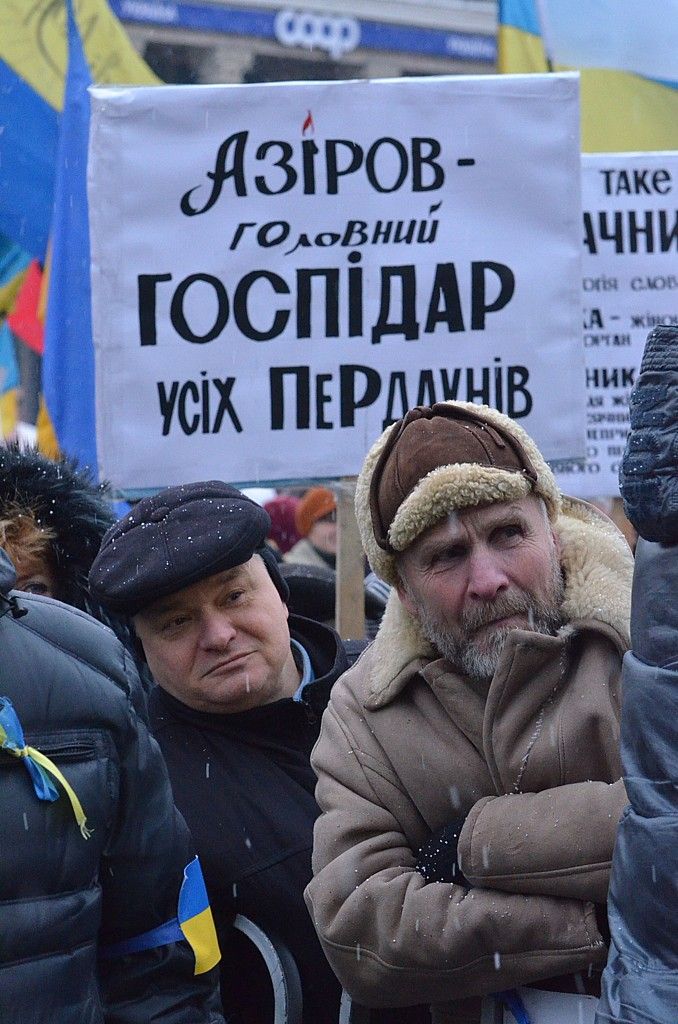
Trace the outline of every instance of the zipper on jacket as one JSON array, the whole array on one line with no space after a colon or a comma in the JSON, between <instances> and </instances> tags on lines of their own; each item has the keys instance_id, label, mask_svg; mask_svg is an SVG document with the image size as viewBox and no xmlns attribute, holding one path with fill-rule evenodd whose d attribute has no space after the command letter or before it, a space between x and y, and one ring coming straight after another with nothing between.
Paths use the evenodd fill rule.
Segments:
<instances>
[{"instance_id":1,"label":"zipper on jacket","mask_svg":"<svg viewBox=\"0 0 678 1024\"><path fill-rule=\"evenodd\" d=\"M75 741L71 743L56 744L52 745L45 744L38 746L38 749L47 756L54 760L59 761L90 760L95 757L95 748L93 744L89 744Z\"/></svg>"},{"instance_id":2,"label":"zipper on jacket","mask_svg":"<svg viewBox=\"0 0 678 1024\"><path fill-rule=\"evenodd\" d=\"M52 760L60 762L70 762L78 760L92 760L96 753L94 745L75 741L71 743L64 743L42 744L32 742L29 736L28 741L28 746L34 746ZM21 760L5 752L0 751L2 761L15 764L19 764Z\"/></svg>"}]
</instances>

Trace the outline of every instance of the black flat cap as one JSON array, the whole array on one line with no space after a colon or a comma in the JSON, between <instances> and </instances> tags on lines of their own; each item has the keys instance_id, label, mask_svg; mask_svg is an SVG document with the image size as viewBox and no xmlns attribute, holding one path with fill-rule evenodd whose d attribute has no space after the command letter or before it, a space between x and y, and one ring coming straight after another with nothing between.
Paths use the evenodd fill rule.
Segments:
<instances>
[{"instance_id":1,"label":"black flat cap","mask_svg":"<svg viewBox=\"0 0 678 1024\"><path fill-rule=\"evenodd\" d=\"M113 611L134 615L157 600L214 574L247 562L263 545L270 526L270 518L265 510L234 487L220 481L208 481L171 487L138 502L131 512L108 530L89 573L90 589L102 604Z\"/></svg>"}]
</instances>

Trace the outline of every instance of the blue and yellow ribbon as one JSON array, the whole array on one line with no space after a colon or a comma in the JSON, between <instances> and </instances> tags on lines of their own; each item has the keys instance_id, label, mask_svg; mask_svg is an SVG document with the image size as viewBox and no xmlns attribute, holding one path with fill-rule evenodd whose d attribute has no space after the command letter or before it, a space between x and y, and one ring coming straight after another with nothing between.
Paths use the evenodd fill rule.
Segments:
<instances>
[{"instance_id":1,"label":"blue and yellow ribbon","mask_svg":"<svg viewBox=\"0 0 678 1024\"><path fill-rule=\"evenodd\" d=\"M109 960L163 946L185 939L191 947L195 958L194 975L205 973L218 964L221 958L217 934L199 861L197 856L184 868L184 875L178 898L177 917L146 932L101 948L99 952L100 959Z\"/></svg>"},{"instance_id":2,"label":"blue and yellow ribbon","mask_svg":"<svg viewBox=\"0 0 678 1024\"><path fill-rule=\"evenodd\" d=\"M69 799L77 823L83 838L88 839L92 833L86 823L86 816L77 795L63 774L50 758L35 748L26 744L20 721L9 698L0 697L0 748L9 754L21 759L27 770L37 797L41 800L52 802L56 801L60 795L51 777L57 780L64 790Z\"/></svg>"}]
</instances>

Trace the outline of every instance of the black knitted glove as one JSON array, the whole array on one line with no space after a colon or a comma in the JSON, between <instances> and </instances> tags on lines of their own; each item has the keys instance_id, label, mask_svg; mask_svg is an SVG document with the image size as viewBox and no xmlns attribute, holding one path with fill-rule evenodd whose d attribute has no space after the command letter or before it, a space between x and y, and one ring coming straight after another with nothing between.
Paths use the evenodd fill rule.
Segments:
<instances>
[{"instance_id":1,"label":"black knitted glove","mask_svg":"<svg viewBox=\"0 0 678 1024\"><path fill-rule=\"evenodd\" d=\"M457 848L459 839L465 819L458 819L432 834L428 841L419 849L416 869L427 882L449 882L469 888L469 884L459 867L457 859Z\"/></svg>"},{"instance_id":2,"label":"black knitted glove","mask_svg":"<svg viewBox=\"0 0 678 1024\"><path fill-rule=\"evenodd\" d=\"M620 487L625 514L641 537L649 541L671 544L678 543L678 326L660 326L651 331L648 337L638 376L630 396L630 431L620 469Z\"/></svg>"}]
</instances>

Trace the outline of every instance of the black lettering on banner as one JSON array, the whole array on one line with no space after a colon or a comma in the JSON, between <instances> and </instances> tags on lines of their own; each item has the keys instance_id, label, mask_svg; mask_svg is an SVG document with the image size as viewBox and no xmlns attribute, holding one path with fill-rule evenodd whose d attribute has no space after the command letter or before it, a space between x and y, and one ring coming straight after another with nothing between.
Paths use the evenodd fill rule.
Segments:
<instances>
[{"instance_id":1,"label":"black lettering on banner","mask_svg":"<svg viewBox=\"0 0 678 1024\"><path fill-rule=\"evenodd\" d=\"M471 265L471 299L472 303L471 322L471 330L484 330L486 313L495 312L505 307L512 298L515 288L515 277L510 268L504 264L488 261L474 261ZM486 300L486 277L488 273L496 275L499 281L499 290L495 299L488 304Z\"/></svg>"},{"instance_id":2,"label":"black lettering on banner","mask_svg":"<svg viewBox=\"0 0 678 1024\"><path fill-rule=\"evenodd\" d=\"M661 210L659 216L660 252L667 252L672 248L678 252L678 210L672 212L673 222L669 230L668 219L670 215L667 211Z\"/></svg>"},{"instance_id":3,"label":"black lettering on banner","mask_svg":"<svg viewBox=\"0 0 678 1024\"><path fill-rule=\"evenodd\" d=\"M273 161L273 166L281 169L284 173L284 179L277 189L269 186L264 175L257 175L254 180L257 190L262 194L270 196L284 194L293 188L297 180L297 172L290 163L293 153L293 148L288 142L271 140L260 145L256 152L256 159L261 161L265 160L269 152L275 148L279 149L281 154L278 160Z\"/></svg>"},{"instance_id":4,"label":"black lettering on banner","mask_svg":"<svg viewBox=\"0 0 678 1024\"><path fill-rule=\"evenodd\" d=\"M425 333L433 333L438 323L444 323L450 332L456 332L465 330L456 270L454 263L446 263L436 265L436 272L424 329Z\"/></svg>"},{"instance_id":5,"label":"black lettering on banner","mask_svg":"<svg viewBox=\"0 0 678 1024\"><path fill-rule=\"evenodd\" d=\"M390 374L385 416L382 425L382 429L384 429L404 416L410 407L407 393L406 374L402 371L395 371ZM396 409L396 394L398 395L399 401L399 405Z\"/></svg>"},{"instance_id":6,"label":"black lettering on banner","mask_svg":"<svg viewBox=\"0 0 678 1024\"><path fill-rule=\"evenodd\" d=\"M478 399L517 420L526 416L532 411L533 399L529 387L529 370L523 365L501 366L501 357L494 357L492 367L443 368L414 371L393 370L383 379L374 367L357 364L343 364L339 366L339 427L344 428L356 427L356 411L372 406L385 394L383 427L400 419L411 406L410 399L415 397L415 404L433 404L440 400L459 399L467 401ZM270 367L271 430L280 430L293 426L298 430L331 429L337 419L328 409L338 390L333 387L334 373L317 374L312 381L309 366ZM315 423L311 422L310 409L315 404ZM288 422L287 411L294 409L293 422Z\"/></svg>"},{"instance_id":7,"label":"black lettering on banner","mask_svg":"<svg viewBox=\"0 0 678 1024\"><path fill-rule=\"evenodd\" d=\"M140 346L157 345L156 314L156 287L158 283L172 280L172 273L162 274L144 274L138 275L138 309Z\"/></svg>"},{"instance_id":8,"label":"black lettering on banner","mask_svg":"<svg viewBox=\"0 0 678 1024\"><path fill-rule=\"evenodd\" d=\"M583 212L584 232L584 237L583 242L589 254L593 255L597 254L596 234L591 213L587 211Z\"/></svg>"},{"instance_id":9,"label":"black lettering on banner","mask_svg":"<svg viewBox=\"0 0 678 1024\"><path fill-rule=\"evenodd\" d=\"M331 394L325 394L325 384L332 381L333 375L330 373L316 374L316 429L333 429L333 423L324 418L324 407L332 398Z\"/></svg>"},{"instance_id":10,"label":"black lettering on banner","mask_svg":"<svg viewBox=\"0 0 678 1024\"><path fill-rule=\"evenodd\" d=\"M436 403L434 376L432 370L422 370L419 376L419 382L416 399L416 406L432 405Z\"/></svg>"},{"instance_id":11,"label":"black lettering on banner","mask_svg":"<svg viewBox=\"0 0 678 1024\"><path fill-rule=\"evenodd\" d=\"M363 332L363 273L362 268L356 265L361 261L362 257L359 251L355 250L348 254L348 260L352 265L348 271L348 329L349 337L361 336Z\"/></svg>"},{"instance_id":12,"label":"black lettering on banner","mask_svg":"<svg viewBox=\"0 0 678 1024\"><path fill-rule=\"evenodd\" d=\"M583 278L583 289L585 292L594 291L618 291L618 279L603 275L597 278L587 277Z\"/></svg>"},{"instance_id":13,"label":"black lettering on banner","mask_svg":"<svg viewBox=\"0 0 678 1024\"><path fill-rule=\"evenodd\" d=\"M180 336L191 343L203 344L211 341L219 335L227 323L229 314L229 302L225 287L218 278L210 274L196 273L184 279L177 287L171 301L170 310L170 317L172 325ZM184 312L184 301L187 290L197 282L203 282L213 288L217 301L217 314L213 326L204 334L200 335L193 332L187 322Z\"/></svg>"},{"instance_id":14,"label":"black lettering on banner","mask_svg":"<svg viewBox=\"0 0 678 1024\"><path fill-rule=\"evenodd\" d=\"M361 166L363 158L363 150L358 144L347 140L330 139L325 142L325 152L327 179L327 195L334 195L338 194L339 180L342 176L354 173ZM340 168L338 157L338 149L339 145L347 152L348 158Z\"/></svg>"},{"instance_id":15,"label":"black lettering on banner","mask_svg":"<svg viewBox=\"0 0 678 1024\"><path fill-rule=\"evenodd\" d=\"M324 268L320 269L298 269L297 274L297 288L296 329L298 338L311 338L312 286L313 277L323 279L325 283L325 320L324 331L325 337L339 337L339 270L335 268Z\"/></svg>"},{"instance_id":16,"label":"black lettering on banner","mask_svg":"<svg viewBox=\"0 0 678 1024\"><path fill-rule=\"evenodd\" d=\"M678 289L678 275L660 275L641 277L632 277L630 283L631 289L635 291L640 291L649 290L653 291L674 290Z\"/></svg>"},{"instance_id":17,"label":"black lettering on banner","mask_svg":"<svg viewBox=\"0 0 678 1024\"><path fill-rule=\"evenodd\" d=\"M377 220L373 230L372 239L372 244L378 244L382 241L385 245L389 242L391 231L393 227L393 221L389 220L384 223L380 220Z\"/></svg>"},{"instance_id":18,"label":"black lettering on banner","mask_svg":"<svg viewBox=\"0 0 678 1024\"><path fill-rule=\"evenodd\" d=\"M440 370L441 375L442 401L455 400L459 391L459 383L461 375L461 368L455 368L452 372L452 377L450 380L449 372L445 367Z\"/></svg>"},{"instance_id":19,"label":"black lettering on banner","mask_svg":"<svg viewBox=\"0 0 678 1024\"><path fill-rule=\"evenodd\" d=\"M340 426L345 427L355 427L355 411L373 404L377 399L381 391L381 379L379 373L371 367L354 364L340 365ZM356 395L356 383L358 374L365 378L364 391L359 399Z\"/></svg>"},{"instance_id":20,"label":"black lettering on banner","mask_svg":"<svg viewBox=\"0 0 678 1024\"><path fill-rule=\"evenodd\" d=\"M445 177L443 168L435 159L441 155L441 147L439 142L432 138L419 138L415 137L412 141L412 186L413 192L433 191L443 187ZM424 168L433 175L427 185L424 181Z\"/></svg>"},{"instance_id":21,"label":"black lettering on banner","mask_svg":"<svg viewBox=\"0 0 678 1024\"><path fill-rule=\"evenodd\" d=\"M256 222L241 222L236 229L233 239L229 247L231 251L235 250L246 229L247 228L256 226Z\"/></svg>"},{"instance_id":22,"label":"black lettering on banner","mask_svg":"<svg viewBox=\"0 0 678 1024\"><path fill-rule=\"evenodd\" d=\"M400 243L411 244L413 240L416 224L416 220L409 220L407 228L404 232L404 221L398 221L396 224L393 241L395 245Z\"/></svg>"},{"instance_id":23,"label":"black lettering on banner","mask_svg":"<svg viewBox=\"0 0 678 1024\"><path fill-rule=\"evenodd\" d=\"M403 266L387 266L381 268L380 306L377 322L372 329L371 340L373 344L380 343L384 335L395 334L402 334L406 340L416 340L419 336L419 324L416 318L416 285L415 268L412 264ZM388 321L392 306L391 281L399 277L401 284L401 306L400 319L393 322Z\"/></svg>"},{"instance_id":24,"label":"black lettering on banner","mask_svg":"<svg viewBox=\"0 0 678 1024\"><path fill-rule=\"evenodd\" d=\"M210 400L209 381L206 377L206 371L201 371L201 377L205 378L201 381L202 399L202 409L203 413L202 420L202 433L206 434L210 432Z\"/></svg>"},{"instance_id":25,"label":"black lettering on banner","mask_svg":"<svg viewBox=\"0 0 678 1024\"><path fill-rule=\"evenodd\" d=\"M599 173L603 176L605 195L632 195L645 194L650 195L654 193L665 194L671 191L671 176L669 171L665 169L657 169L651 172L647 169L601 169Z\"/></svg>"},{"instance_id":26,"label":"black lettering on banner","mask_svg":"<svg viewBox=\"0 0 678 1024\"><path fill-rule=\"evenodd\" d=\"M394 138L385 137L375 141L370 147L365 158L365 163L367 178L372 187L379 193L390 193L398 190L406 179L409 167L409 162L407 150L400 141ZM377 157L380 149L386 145L393 148L399 159L399 170L392 184L388 185L380 182L377 173Z\"/></svg>"},{"instance_id":27,"label":"black lettering on banner","mask_svg":"<svg viewBox=\"0 0 678 1024\"><path fill-rule=\"evenodd\" d=\"M449 334L467 330L457 268L453 263L437 264L422 329L417 313L417 264L380 266L378 312L371 328L365 324L364 287L361 252L355 248L347 255L347 269L336 267L298 268L295 273L296 292L294 302L296 336L300 339L313 337L338 338L341 330L354 338L370 333L372 344L379 344L386 335L401 335L406 341L418 340L421 334L434 334L441 323ZM226 286L218 277L204 273L194 273L178 283L169 303L170 322L177 335L192 344L206 344L218 338L228 324L231 308ZM259 343L280 337L287 327L292 313L291 304L281 305L271 301L269 290L280 297L292 295L291 287L283 277L271 271L258 269L245 274L235 287L233 295L233 317L237 328L245 338ZM470 330L484 330L488 315L506 307L514 295L515 279L512 270L504 264L488 261L473 261L470 267ZM157 288L160 283L171 280L171 274L147 275L138 277L140 344L151 346L157 344ZM202 334L188 321L186 307L188 291L199 288L207 289L217 303L214 320ZM258 231L267 245L279 244L285 234L286 222L276 221L262 226ZM631 288L638 290L676 287L671 279L632 279ZM265 319L264 325L253 323L252 290L260 288L256 304L257 314ZM586 278L583 290L601 289L601 279ZM616 286L616 280L605 281L605 287ZM344 301L340 317L340 295Z\"/></svg>"},{"instance_id":28,"label":"black lettering on banner","mask_svg":"<svg viewBox=\"0 0 678 1024\"><path fill-rule=\"evenodd\" d=\"M318 247L323 248L330 247L336 244L340 241L341 235L337 232L326 231L324 232L320 232L315 236L314 243Z\"/></svg>"},{"instance_id":29,"label":"black lettering on banner","mask_svg":"<svg viewBox=\"0 0 678 1024\"><path fill-rule=\"evenodd\" d=\"M211 191L204 205L200 208L192 206L191 195L201 187L196 185L184 194L180 203L181 212L188 216L194 216L206 212L214 206L220 196L224 182L233 177L236 196L246 196L247 192L244 171L244 159L245 147L248 136L248 131L241 131L231 136L220 145L217 155L214 170L206 173L207 178L211 179L213 183ZM231 167L227 170L227 157L233 144L233 159Z\"/></svg>"},{"instance_id":30,"label":"black lettering on banner","mask_svg":"<svg viewBox=\"0 0 678 1024\"><path fill-rule=\"evenodd\" d=\"M289 255L294 253L298 247L308 248L312 247L312 243L308 237L307 233L302 232L293 248L285 252L284 255Z\"/></svg>"},{"instance_id":31,"label":"black lettering on banner","mask_svg":"<svg viewBox=\"0 0 678 1024\"><path fill-rule=\"evenodd\" d=\"M284 221L275 221L262 225L257 232L257 243L264 248L268 248L280 244L286 240L290 231L290 226L288 222ZM277 229L277 234L273 234L272 229Z\"/></svg>"},{"instance_id":32,"label":"black lettering on banner","mask_svg":"<svg viewBox=\"0 0 678 1024\"><path fill-rule=\"evenodd\" d=\"M235 381L235 377L229 377L224 380L216 378L212 381L218 392L219 396L219 404L216 415L214 424L212 428L212 433L219 433L224 415L227 411L236 432L242 432L242 426L235 409L231 401L230 396Z\"/></svg>"},{"instance_id":33,"label":"black lettering on banner","mask_svg":"<svg viewBox=\"0 0 678 1024\"><path fill-rule=\"evenodd\" d=\"M308 429L310 425L310 371L308 366L293 366L289 367L270 367L269 376L271 403L271 430L282 430L285 424L284 377L294 377L296 417L296 429Z\"/></svg>"},{"instance_id":34,"label":"black lettering on banner","mask_svg":"<svg viewBox=\"0 0 678 1024\"><path fill-rule=\"evenodd\" d=\"M352 139L326 139L323 148L325 185L328 195L338 195L342 179L354 174L362 168L368 184L380 194L397 192L410 179L411 190L414 194L439 190L445 183L444 165L438 161L442 151L440 141L427 137L412 137L408 146L397 138L384 136L373 141L366 150ZM317 195L317 159L322 151L312 139L302 139L300 153L289 140L269 139L260 143L250 161L264 166L250 181L250 187L266 197L287 194L301 183L305 195ZM225 184L230 181L237 197L248 196L247 159L248 131L244 130L232 134L219 145L213 168L204 175L211 183L201 205L198 196L205 186L195 184L182 195L179 203L181 212L190 217L205 213L214 207L221 195ZM457 166L474 166L475 160L467 158L457 160Z\"/></svg>"},{"instance_id":35,"label":"black lettering on banner","mask_svg":"<svg viewBox=\"0 0 678 1024\"><path fill-rule=\"evenodd\" d=\"M532 397L526 386L529 379L529 372L525 366L508 366L507 393L507 405L506 412L509 417L517 419L527 416L531 412L533 404ZM522 400L519 407L516 399L519 395Z\"/></svg>"},{"instance_id":36,"label":"black lettering on banner","mask_svg":"<svg viewBox=\"0 0 678 1024\"><path fill-rule=\"evenodd\" d=\"M608 211L600 211L598 216L599 222L599 232L601 240L606 241L614 242L614 248L616 253L623 253L624 249L623 236L622 215L620 211L615 211L612 217L612 224L608 219Z\"/></svg>"},{"instance_id":37,"label":"black lettering on banner","mask_svg":"<svg viewBox=\"0 0 678 1024\"><path fill-rule=\"evenodd\" d=\"M286 282L279 275L263 270L256 270L245 275L238 284L234 296L234 317L238 328L244 336L254 341L267 341L279 336L285 330L291 311L284 309L275 310L271 327L267 330L259 330L252 324L248 309L248 298L251 287L261 280L268 282L276 294L289 294L289 288Z\"/></svg>"},{"instance_id":38,"label":"black lettering on banner","mask_svg":"<svg viewBox=\"0 0 678 1024\"><path fill-rule=\"evenodd\" d=\"M160 408L160 411L163 418L163 424L162 435L167 436L170 429L171 420L175 404L179 386L178 381L173 381L168 395L165 384L160 380L157 384Z\"/></svg>"},{"instance_id":39,"label":"black lettering on banner","mask_svg":"<svg viewBox=\"0 0 678 1024\"><path fill-rule=\"evenodd\" d=\"M194 381L190 380L184 383L180 389L177 404L177 409L179 422L184 433L188 435L192 434L197 430L200 420L200 416L198 412L194 412L193 417L189 423L186 412L186 406L187 396L190 394L193 404L195 405L199 404L200 394L197 384Z\"/></svg>"},{"instance_id":40,"label":"black lettering on banner","mask_svg":"<svg viewBox=\"0 0 678 1024\"><path fill-rule=\"evenodd\" d=\"M639 239L642 235L644 239L644 245L640 250L651 254L654 250L653 221L652 211L647 211L642 215L643 223L639 223L639 215L633 210L629 212L629 243L630 253L638 253Z\"/></svg>"},{"instance_id":41,"label":"black lettering on banner","mask_svg":"<svg viewBox=\"0 0 678 1024\"><path fill-rule=\"evenodd\" d=\"M366 244L368 240L367 230L367 222L360 220L348 220L341 242L342 246L349 247Z\"/></svg>"},{"instance_id":42,"label":"black lettering on banner","mask_svg":"<svg viewBox=\"0 0 678 1024\"><path fill-rule=\"evenodd\" d=\"M648 210L642 211L629 210L625 211L615 211L613 215L608 211L598 211L597 215L584 212L584 244L590 254L597 254L605 241L613 243L615 253L664 253L674 249L678 252L678 210Z\"/></svg>"},{"instance_id":43,"label":"black lettering on banner","mask_svg":"<svg viewBox=\"0 0 678 1024\"><path fill-rule=\"evenodd\" d=\"M206 371L200 371L202 380L198 382L191 380L181 383L175 380L168 387L164 381L156 382L160 411L162 418L162 436L167 436L170 432L175 411L180 430L187 436L194 434L200 426L202 434L219 433L226 412L236 432L242 432L242 425L230 396L236 380L234 377L207 379ZM213 423L211 419L211 404L212 389L216 390L219 402Z\"/></svg>"},{"instance_id":44,"label":"black lettering on banner","mask_svg":"<svg viewBox=\"0 0 678 1024\"><path fill-rule=\"evenodd\" d=\"M302 155L304 190L305 195L315 195L315 157L319 152L319 148L313 140L302 140Z\"/></svg>"}]
</instances>

